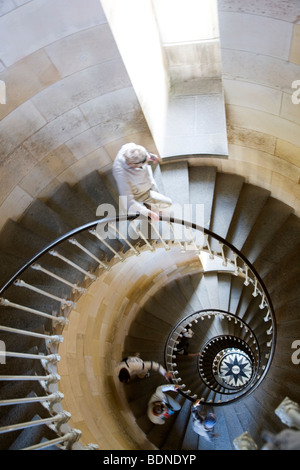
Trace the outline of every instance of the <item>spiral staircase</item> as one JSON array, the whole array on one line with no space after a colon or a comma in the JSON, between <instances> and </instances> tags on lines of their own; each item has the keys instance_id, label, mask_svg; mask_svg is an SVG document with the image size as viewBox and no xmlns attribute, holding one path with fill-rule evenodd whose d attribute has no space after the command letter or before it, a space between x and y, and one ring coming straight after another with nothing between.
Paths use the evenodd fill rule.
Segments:
<instances>
[{"instance_id":1,"label":"spiral staircase","mask_svg":"<svg viewBox=\"0 0 300 470\"><path fill-rule=\"evenodd\" d=\"M233 449L233 440L245 431L249 432L259 447L263 444L261 434L263 430L278 432L284 427L274 414L274 410L286 395L297 401L299 394L298 368L291 361L291 345L299 328L299 285L300 221L286 204L274 199L267 190L247 183L238 175L220 173L214 167L189 165L186 161L174 160L155 168L155 176L162 191L178 206L204 204L205 242L201 250L189 239L178 241L174 235L167 242L159 237L132 237L126 240L119 236L106 241L97 234L96 211L100 204L111 204L118 208L118 195L111 173L93 172L73 187L63 184L51 199L33 203L18 222L9 221L0 235L1 259L1 344L5 346L5 363L1 363L0 449L77 449L80 433L68 424L72 410L65 411L57 372L64 332L76 303L103 274L112 267L116 271L121 264L126 273L126 262L133 257L136 264L143 266L153 251L158 250L162 260L166 250L176 260L177 271L163 271L164 280L139 306L124 336L119 358L138 352L144 360L157 360L174 373L174 381L181 387L176 396L182 408L163 426L154 426L146 416L147 403L155 388L164 382L162 377L153 373L145 380L134 380L124 388L112 375L112 367L107 360L108 393L112 395L112 406L128 406L134 425L145 438L146 448L163 449ZM191 406L197 397L214 408L217 416L216 439L206 442L193 432L191 422ZM195 332L189 346L191 352L202 352L201 356L181 356L176 353L176 346L187 324ZM192 254L179 263L180 252ZM131 448L143 448L134 441ZM94 442L101 450L102 442ZM185 225L194 228L193 221ZM126 274L121 280L126 285ZM238 261L233 253L240 254Z\"/></svg>"}]
</instances>

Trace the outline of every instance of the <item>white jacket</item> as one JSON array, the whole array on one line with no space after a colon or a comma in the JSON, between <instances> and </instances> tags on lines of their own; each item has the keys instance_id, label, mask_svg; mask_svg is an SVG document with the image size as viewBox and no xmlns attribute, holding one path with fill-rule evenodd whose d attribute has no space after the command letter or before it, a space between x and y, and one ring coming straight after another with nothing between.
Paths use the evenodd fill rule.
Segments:
<instances>
[{"instance_id":1,"label":"white jacket","mask_svg":"<svg viewBox=\"0 0 300 470\"><path fill-rule=\"evenodd\" d=\"M166 371L163 366L156 362L152 361L144 361L140 358L135 356L130 356L118 364L115 369L115 374L119 375L120 370L124 368L127 369L131 377L137 375L146 375L147 371L153 370L159 373L165 377Z\"/></svg>"},{"instance_id":2,"label":"white jacket","mask_svg":"<svg viewBox=\"0 0 300 470\"><path fill-rule=\"evenodd\" d=\"M138 212L147 217L150 211L138 200L150 189L158 191L154 178L151 166L146 163L140 168L131 168L126 162L121 148L114 161L113 168L113 175L116 181L121 199L121 204L126 211L134 214ZM127 198L127 202L123 200L123 197Z\"/></svg>"},{"instance_id":3,"label":"white jacket","mask_svg":"<svg viewBox=\"0 0 300 470\"><path fill-rule=\"evenodd\" d=\"M180 404L171 397L165 394L164 392L171 391L177 391L177 386L174 384L165 384L160 386L159 386L151 397L148 403L148 408L147 413L149 420L155 424L159 424L161 425L165 423L165 417L162 415L158 416L153 413L153 403L159 401L164 403L168 406L172 407L173 411L179 411L181 408Z\"/></svg>"}]
</instances>

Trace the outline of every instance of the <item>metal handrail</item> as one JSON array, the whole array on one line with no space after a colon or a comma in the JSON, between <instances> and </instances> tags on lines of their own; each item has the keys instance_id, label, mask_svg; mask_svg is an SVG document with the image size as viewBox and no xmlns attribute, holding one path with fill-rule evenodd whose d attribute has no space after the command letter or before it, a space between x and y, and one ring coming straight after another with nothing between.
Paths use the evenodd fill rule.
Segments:
<instances>
[{"instance_id":1,"label":"metal handrail","mask_svg":"<svg viewBox=\"0 0 300 470\"><path fill-rule=\"evenodd\" d=\"M0 297L6 289L12 285L15 280L25 271L45 254L63 242L76 235L83 232L95 227L99 224L108 224L114 222L130 221L134 220L138 218L140 214L136 213L137 214L131 215L119 216L115 218L108 218L100 219L85 224L72 230L57 238L53 241L47 245L21 266L16 273L11 276L8 280L0 289Z\"/></svg>"},{"instance_id":2,"label":"metal handrail","mask_svg":"<svg viewBox=\"0 0 300 470\"><path fill-rule=\"evenodd\" d=\"M0 295L17 280L19 276L45 254L63 242L78 234L91 229L100 224L107 224L125 221L132 221L140 217L140 213L118 216L115 218L105 218L90 222L72 230L54 240L54 241L47 245L23 265L18 270L4 285L0 287ZM224 245L237 255L250 270L261 286L270 309L274 331L274 338L276 338L276 322L274 310L270 296L262 279L254 267L244 255L241 251L225 239L212 231L196 224L195 223L172 217L160 216L160 220L163 221L188 227L201 232L219 241L220 245Z\"/></svg>"},{"instance_id":3,"label":"metal handrail","mask_svg":"<svg viewBox=\"0 0 300 470\"><path fill-rule=\"evenodd\" d=\"M194 223L173 217L160 216L160 221L172 224L177 224L188 228L194 230L202 232L207 237L211 237L217 240L222 247L224 245L234 253L235 257L235 267L241 269L237 264L237 257L240 259L246 268L246 279L248 279L248 274L249 270L253 275L255 280L255 290L259 284L262 291L263 300L267 303L269 310L270 320L272 320L272 342L270 350L270 358L262 376L259 381L255 386L255 389L265 376L269 368L275 351L276 335L276 324L274 311L269 294L260 276L253 266L242 253L231 244L221 237L213 232ZM11 286L13 285L24 272L38 261L41 257L49 252L57 246L79 234L86 231L90 231L100 224L107 224L118 223L127 221L130 222L139 218L141 214L122 215L115 218L106 218L95 220L74 229L59 237L50 243L37 253L17 270L0 288L0 296ZM53 380L52 375L41 377L41 380ZM212 253L208 243L207 247L210 255L217 254L217 252ZM167 250L169 247L161 237L160 239ZM11 376L11 381L18 378L15 376ZM32 380L34 377L27 377L27 380ZM9 404L4 401L0 405ZM22 335L21 329L17 332ZM205 244L201 249L205 250ZM54 320L59 318L54 316L53 319ZM149 247L150 243L145 240ZM154 231L157 231L156 226ZM23 379L26 380L26 375ZM149 219L151 225L152 223Z\"/></svg>"},{"instance_id":4,"label":"metal handrail","mask_svg":"<svg viewBox=\"0 0 300 470\"><path fill-rule=\"evenodd\" d=\"M253 338L253 341L258 349L257 353L260 359L259 345L258 341L254 332L241 318L234 314L221 309L203 309L190 314L178 321L170 333L166 342L164 354L166 368L170 371L170 367L168 367L169 362L167 357L172 357L175 350L168 342L174 337L176 330L181 328L181 325L189 325L196 320L198 321L201 317L217 315L222 315L226 317L236 318L238 322L244 325L251 334ZM243 398L259 386L253 384L255 377L253 376L250 384L247 385L239 396L235 398L226 399L226 401L218 402L214 402L214 406L222 406L230 404ZM179 388L178 392L190 400L195 403L196 399L191 394L187 393L183 390ZM177 383L181 379L176 374L176 379L172 381ZM259 364L260 360L258 358L257 370L259 370ZM205 343L201 349L204 350L207 343ZM232 391L232 394L237 394L237 391ZM233 336L229 334L224 334L224 336ZM170 353L167 348L173 349ZM203 398L202 403L207 403ZM204 385L207 387L213 389L206 384Z\"/></svg>"}]
</instances>

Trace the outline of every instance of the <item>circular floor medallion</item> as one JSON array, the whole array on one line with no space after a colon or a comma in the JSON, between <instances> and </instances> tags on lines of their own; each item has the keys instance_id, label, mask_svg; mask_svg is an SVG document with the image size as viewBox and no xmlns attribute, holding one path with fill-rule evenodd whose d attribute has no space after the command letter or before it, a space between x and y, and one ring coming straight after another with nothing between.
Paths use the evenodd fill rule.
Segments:
<instances>
[{"instance_id":1,"label":"circular floor medallion","mask_svg":"<svg viewBox=\"0 0 300 470\"><path fill-rule=\"evenodd\" d=\"M252 363L248 355L244 352L238 349L230 348L231 349L222 351L221 358L218 362L217 374L222 381L227 384L231 387L238 387L236 388L244 387L249 381L251 379L253 370Z\"/></svg>"}]
</instances>

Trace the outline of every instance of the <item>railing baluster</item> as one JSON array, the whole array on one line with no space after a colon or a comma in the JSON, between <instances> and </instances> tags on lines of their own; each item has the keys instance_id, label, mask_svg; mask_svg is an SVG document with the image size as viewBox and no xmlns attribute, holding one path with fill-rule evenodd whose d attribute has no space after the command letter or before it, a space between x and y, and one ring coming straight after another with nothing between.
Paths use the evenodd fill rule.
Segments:
<instances>
[{"instance_id":1,"label":"railing baluster","mask_svg":"<svg viewBox=\"0 0 300 470\"><path fill-rule=\"evenodd\" d=\"M77 291L81 293L83 293L87 290L83 288L78 286L79 285L74 284L44 268L38 264L32 264L31 267L32 269L40 271L55 279L56 279L72 288L73 292Z\"/></svg>"},{"instance_id":2,"label":"railing baluster","mask_svg":"<svg viewBox=\"0 0 300 470\"><path fill-rule=\"evenodd\" d=\"M170 222L169 221L169 225L171 228L172 232L174 236L174 238L179 246L180 246L180 250L181 252L185 252L186 250L184 246L181 242L176 236L174 227L172 223Z\"/></svg>"},{"instance_id":3,"label":"railing baluster","mask_svg":"<svg viewBox=\"0 0 300 470\"><path fill-rule=\"evenodd\" d=\"M260 309L264 309L265 305L266 307L265 298L265 294L263 293L261 302L259 306Z\"/></svg>"},{"instance_id":4,"label":"railing baluster","mask_svg":"<svg viewBox=\"0 0 300 470\"><path fill-rule=\"evenodd\" d=\"M161 235L159 231L155 225L155 224L151 222L151 226L158 237L159 239L162 243L166 251L169 251L170 250L170 246L165 242Z\"/></svg>"},{"instance_id":5,"label":"railing baluster","mask_svg":"<svg viewBox=\"0 0 300 470\"><path fill-rule=\"evenodd\" d=\"M0 400L0 406L5 406L16 405L33 403L40 402L49 402L51 410L55 404L60 402L64 397L64 395L60 392L54 392L54 393L44 396L38 396L22 398L16 398L12 399Z\"/></svg>"},{"instance_id":6,"label":"railing baluster","mask_svg":"<svg viewBox=\"0 0 300 470\"><path fill-rule=\"evenodd\" d=\"M55 363L59 362L61 357L57 354L53 354L45 355L37 354L19 353L15 352L5 351L5 356L8 357L13 357L18 358L29 359L44 360L48 362Z\"/></svg>"},{"instance_id":7,"label":"railing baluster","mask_svg":"<svg viewBox=\"0 0 300 470\"><path fill-rule=\"evenodd\" d=\"M223 260L223 266L227 266L227 260L225 256L224 249L224 244L220 242L219 243L221 251L222 258Z\"/></svg>"},{"instance_id":8,"label":"railing baluster","mask_svg":"<svg viewBox=\"0 0 300 470\"><path fill-rule=\"evenodd\" d=\"M14 303L8 300L9 299L0 298L0 305L7 306L5 307L10 307L25 311L46 318L51 319L51 320L60 324L67 324L68 320L65 318L60 316L56 317L50 314L45 313L19 304Z\"/></svg>"},{"instance_id":9,"label":"railing baluster","mask_svg":"<svg viewBox=\"0 0 300 470\"><path fill-rule=\"evenodd\" d=\"M73 262L56 251L55 250L51 250L50 249L49 254L55 257L57 257L71 266L75 269L84 274L84 275L92 280L96 280L96 276L85 270Z\"/></svg>"},{"instance_id":10,"label":"railing baluster","mask_svg":"<svg viewBox=\"0 0 300 470\"><path fill-rule=\"evenodd\" d=\"M266 331L267 335L271 335L273 331L273 327L271 324L271 327Z\"/></svg>"},{"instance_id":11,"label":"railing baluster","mask_svg":"<svg viewBox=\"0 0 300 470\"><path fill-rule=\"evenodd\" d=\"M271 310L268 310L266 316L264 317L264 321L267 322L271 320L270 311Z\"/></svg>"},{"instance_id":12,"label":"railing baluster","mask_svg":"<svg viewBox=\"0 0 300 470\"><path fill-rule=\"evenodd\" d=\"M204 232L204 240L205 238L207 248L209 252L209 257L210 259L214 259L214 255L211 249L211 248L208 237Z\"/></svg>"},{"instance_id":13,"label":"railing baluster","mask_svg":"<svg viewBox=\"0 0 300 470\"><path fill-rule=\"evenodd\" d=\"M43 381L49 383L56 383L60 380L60 376L57 374L49 374L44 376L40 376L20 375L21 376L15 375L0 375L0 381Z\"/></svg>"},{"instance_id":14,"label":"railing baluster","mask_svg":"<svg viewBox=\"0 0 300 470\"><path fill-rule=\"evenodd\" d=\"M62 444L66 443L66 449L71 449L73 444L79 439L81 435L81 431L73 429L69 432L58 438L40 443L23 449L21 450L37 450L53 446L55 446L58 444Z\"/></svg>"},{"instance_id":15,"label":"railing baluster","mask_svg":"<svg viewBox=\"0 0 300 470\"><path fill-rule=\"evenodd\" d=\"M201 250L199 247L198 247L196 243L192 232L190 227L188 226L186 227L190 237L190 241L193 245L195 250L199 255Z\"/></svg>"},{"instance_id":16,"label":"railing baluster","mask_svg":"<svg viewBox=\"0 0 300 470\"><path fill-rule=\"evenodd\" d=\"M261 295L260 308L268 308L264 321L271 321L271 326L266 333L271 336L269 343L263 342L263 346L260 352L254 335L248 331L242 336L249 341L249 335L253 340L253 349L257 363L263 358L263 363L257 372L256 381L264 377L273 354L273 339L276 333L276 325L271 302L269 296L259 275L243 255L225 240L221 237L192 223L173 218L168 218L161 217L161 222L167 222L171 228L174 236L167 236L164 232L162 224L156 226L152 221L147 221L153 228L153 239L149 242L136 226L136 232L144 241L151 251L155 251L155 245L157 241L169 251L171 245L179 244L181 252L194 248L200 258L201 251L208 252L211 259L222 258L224 267L230 264L230 272L235 267L234 275L244 278L245 287L251 283L254 287L253 296ZM141 252L119 231L119 225L114 225L123 218L117 219L103 219L83 226L71 231L45 248L21 268L0 290L1 295L6 289L12 285L25 288L58 301L61 308L75 306L74 302L57 296L27 283L20 279L20 275L30 267L45 274L70 287L73 292L86 293L85 289L50 271L35 262L45 254L57 257L76 270L84 274L87 279L96 280L96 276L55 251L54 247L67 240L78 248L95 261L106 270L110 269L110 263L106 264L76 240L75 235L84 231L89 231L121 261L127 260L109 244L109 240L102 238L95 228L99 223L107 224L109 230L122 237L122 246L126 243L136 256ZM46 374L42 376L28 375L12 375L0 376L0 381L40 381L46 390L48 384L57 383L60 378L58 374L47 373L48 366L43 364ZM182 382L175 362L176 340L182 334L183 328L178 328L174 337L170 338L171 346L166 347L166 356L168 367L174 372L174 383ZM56 316L14 303L4 298L0 298L0 305L21 310L50 319L55 323L65 324L69 321L63 317ZM0 400L0 406L36 402L46 402L48 408L61 400L61 396L51 394L44 397L21 398L10 400ZM58 335L50 335L32 332L8 327L0 326L0 330L16 334L27 335L45 340L49 344L62 342L62 337ZM57 354L32 354L9 351L5 353L7 357L41 360L43 362L56 363L60 358ZM43 448L64 443L70 448L78 435L77 430L71 430L70 433L48 442L34 446L24 450ZM239 318L215 311L210 311L200 316L193 314L193 321L217 318L218 315L222 320L234 320L243 330L244 324ZM209 241L210 237L216 239L221 247L217 254L212 251ZM174 223L184 227L187 233L182 241L176 234L176 227ZM50 417L45 420L36 420L33 425L43 424L45 422L59 423L59 417ZM198 237L199 231L204 234L206 245L199 244ZM32 426L31 422L15 424L19 428ZM227 258L225 248L233 252L233 259ZM0 429L0 432L8 432L12 429L8 426ZM223 392L216 388L215 400ZM123 220L134 222L134 218L130 217ZM208 396L200 399L204 402L208 400ZM237 344L245 339L238 339ZM184 326L191 325L188 321ZM190 394L191 390L184 392ZM233 399L239 398L238 394ZM159 237L156 239L154 233ZM205 397L206 393L201 392ZM201 363L199 359L199 368Z\"/></svg>"},{"instance_id":17,"label":"railing baluster","mask_svg":"<svg viewBox=\"0 0 300 470\"><path fill-rule=\"evenodd\" d=\"M135 254L136 255L138 256L140 253L128 240L115 225L109 224L108 223L108 228L115 231L115 232L119 234L124 241Z\"/></svg>"},{"instance_id":18,"label":"railing baluster","mask_svg":"<svg viewBox=\"0 0 300 470\"><path fill-rule=\"evenodd\" d=\"M72 301L60 298L59 297L52 294L36 287L29 284L22 280L18 279L14 282L15 286L26 288L42 295L53 299L59 302L64 306L74 307L75 303Z\"/></svg>"},{"instance_id":19,"label":"railing baluster","mask_svg":"<svg viewBox=\"0 0 300 470\"><path fill-rule=\"evenodd\" d=\"M61 426L61 425L65 423L71 418L71 414L67 412L63 411L54 416L52 416L48 418L41 419L20 423L2 427L0 427L0 434L14 431L27 428L36 426L50 423L51 424L56 423L56 425L57 431Z\"/></svg>"},{"instance_id":20,"label":"railing baluster","mask_svg":"<svg viewBox=\"0 0 300 470\"><path fill-rule=\"evenodd\" d=\"M236 253L233 253L234 261L235 270L234 275L238 276L238 268L237 261L237 257Z\"/></svg>"},{"instance_id":21,"label":"railing baluster","mask_svg":"<svg viewBox=\"0 0 300 470\"><path fill-rule=\"evenodd\" d=\"M125 261L125 258L124 258L108 243L98 234L96 230L90 230L89 232L93 235L97 237L110 251L112 251L115 256L121 261Z\"/></svg>"},{"instance_id":22,"label":"railing baluster","mask_svg":"<svg viewBox=\"0 0 300 470\"><path fill-rule=\"evenodd\" d=\"M86 253L90 257L96 261L97 261L98 264L106 270L108 270L108 267L97 257L82 245L76 240L76 239L72 238L68 240L70 243L76 246L81 250Z\"/></svg>"},{"instance_id":23,"label":"railing baluster","mask_svg":"<svg viewBox=\"0 0 300 470\"><path fill-rule=\"evenodd\" d=\"M245 278L244 285L247 286L249 285L249 267L244 263L245 274Z\"/></svg>"},{"instance_id":24,"label":"railing baluster","mask_svg":"<svg viewBox=\"0 0 300 470\"><path fill-rule=\"evenodd\" d=\"M34 337L38 338L43 339L47 342L55 344L62 343L64 339L63 336L59 335L50 335L23 330L4 326L0 326L0 331L4 331L9 332L15 334L19 334L21 335Z\"/></svg>"},{"instance_id":25,"label":"railing baluster","mask_svg":"<svg viewBox=\"0 0 300 470\"><path fill-rule=\"evenodd\" d=\"M139 226L135 226L135 229L133 229L137 232L141 239L143 239L147 246L149 247L150 251L154 252L155 250L155 246L153 244L149 243L149 242L145 236L142 232L138 227Z\"/></svg>"},{"instance_id":26,"label":"railing baluster","mask_svg":"<svg viewBox=\"0 0 300 470\"><path fill-rule=\"evenodd\" d=\"M258 287L257 289L258 281L256 277L255 276L254 286L254 290L252 294L254 298L255 297L258 295Z\"/></svg>"}]
</instances>

